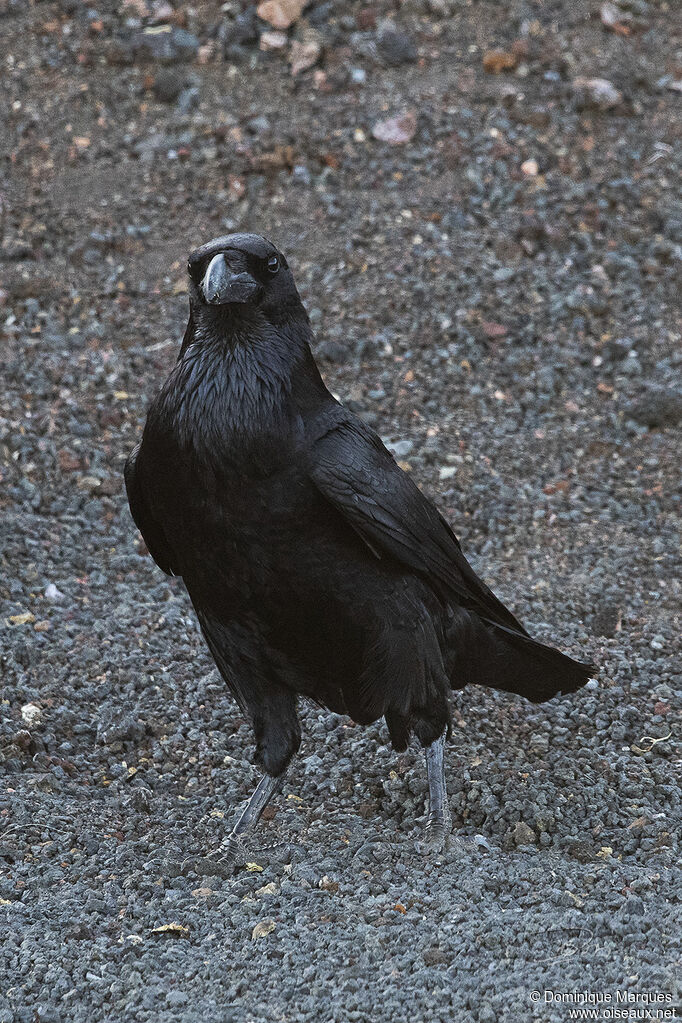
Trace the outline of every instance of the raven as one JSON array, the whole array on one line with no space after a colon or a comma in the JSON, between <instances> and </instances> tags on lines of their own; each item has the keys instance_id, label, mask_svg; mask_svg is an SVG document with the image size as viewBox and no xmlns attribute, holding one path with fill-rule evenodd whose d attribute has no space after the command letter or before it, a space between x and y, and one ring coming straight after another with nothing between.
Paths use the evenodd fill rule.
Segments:
<instances>
[{"instance_id":1,"label":"raven","mask_svg":"<svg viewBox=\"0 0 682 1023\"><path fill-rule=\"evenodd\" d=\"M256 234L234 234L214 239L191 253L188 264L190 313L178 360L149 411L142 438L125 465L125 481L131 513L155 562L165 573L182 577L210 651L227 686L254 728L257 761L265 774L221 847L220 858L232 863L242 851L240 844L278 788L301 739L296 699L302 696L365 725L384 716L394 749L404 750L413 732L425 750L430 800L424 842L427 849L442 850L451 829L442 754L450 728L449 691L473 682L541 702L585 685L593 669L535 640L473 571L447 521L396 463L377 435L328 392L311 353L312 330L285 257L270 241Z\"/></svg>"}]
</instances>

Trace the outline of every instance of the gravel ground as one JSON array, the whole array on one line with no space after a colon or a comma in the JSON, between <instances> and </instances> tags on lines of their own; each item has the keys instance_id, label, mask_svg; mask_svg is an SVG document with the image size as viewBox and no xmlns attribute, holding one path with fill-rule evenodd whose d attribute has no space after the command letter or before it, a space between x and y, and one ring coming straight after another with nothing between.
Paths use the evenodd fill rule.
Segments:
<instances>
[{"instance_id":1,"label":"gravel ground","mask_svg":"<svg viewBox=\"0 0 682 1023\"><path fill-rule=\"evenodd\" d=\"M120 6L0 0L4 92L0 100L0 354L4 382L0 396L0 655L2 666L0 838L0 1023L347 1021L557 1021L571 1018L562 993L597 991L642 1012L646 992L660 992L659 1012L680 1004L680 636L679 469L681 394L680 9L675 2L624 0L619 5L553 0L316 3L282 36L237 2L184 8L129 0ZM537 635L601 666L598 679L575 696L543 706L474 688L454 696L455 727L446 758L456 841L440 861L422 860L415 850L427 787L419 750L392 753L383 723L364 730L336 716L304 708L304 746L252 849L254 867L227 879L205 875L196 858L216 845L254 783L250 731L214 674L181 584L157 571L135 534L122 491L122 463L140 432L148 402L174 362L186 315L184 260L193 245L236 228L266 232L287 252L317 331L319 362L334 392L373 424L453 523L473 564ZM292 75L302 56L316 65Z\"/></svg>"}]
</instances>

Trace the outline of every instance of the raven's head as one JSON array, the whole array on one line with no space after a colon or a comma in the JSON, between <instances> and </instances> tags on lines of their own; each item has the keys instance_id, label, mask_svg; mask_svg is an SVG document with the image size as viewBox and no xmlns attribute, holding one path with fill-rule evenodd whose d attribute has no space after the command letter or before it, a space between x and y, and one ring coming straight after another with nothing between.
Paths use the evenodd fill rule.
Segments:
<instances>
[{"instance_id":1,"label":"raven's head","mask_svg":"<svg viewBox=\"0 0 682 1023\"><path fill-rule=\"evenodd\" d=\"M193 316L204 323L212 320L223 322L225 318L250 319L255 315L275 325L291 318L307 318L286 259L270 241L257 234L238 233L217 238L194 250L189 256L190 300Z\"/></svg>"}]
</instances>

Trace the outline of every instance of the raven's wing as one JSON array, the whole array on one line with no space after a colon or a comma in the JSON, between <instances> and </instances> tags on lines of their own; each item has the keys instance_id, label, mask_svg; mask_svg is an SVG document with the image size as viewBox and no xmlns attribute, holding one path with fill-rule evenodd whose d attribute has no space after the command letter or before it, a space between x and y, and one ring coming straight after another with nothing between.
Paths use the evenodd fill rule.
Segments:
<instances>
[{"instance_id":1,"label":"raven's wing","mask_svg":"<svg viewBox=\"0 0 682 1023\"><path fill-rule=\"evenodd\" d=\"M139 443L133 450L125 463L124 472L125 485L130 509L133 518L154 561L168 576L177 574L173 567L174 557L161 526L154 518L149 509L141 484L138 468L138 459L141 446Z\"/></svg>"},{"instance_id":2,"label":"raven's wing","mask_svg":"<svg viewBox=\"0 0 682 1023\"><path fill-rule=\"evenodd\" d=\"M311 449L310 477L320 492L346 519L349 525L359 534L376 557L391 557L425 578L440 595L476 612L484 619L527 636L525 629L479 578L464 557L459 542L444 518L396 463L379 439L362 421L347 415L316 440Z\"/></svg>"}]
</instances>

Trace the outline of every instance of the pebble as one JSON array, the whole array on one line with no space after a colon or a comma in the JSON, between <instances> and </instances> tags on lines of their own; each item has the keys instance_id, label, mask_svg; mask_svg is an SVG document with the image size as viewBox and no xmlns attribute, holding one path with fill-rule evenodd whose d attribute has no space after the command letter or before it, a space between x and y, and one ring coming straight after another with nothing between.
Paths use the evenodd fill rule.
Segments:
<instances>
[{"instance_id":1,"label":"pebble","mask_svg":"<svg viewBox=\"0 0 682 1023\"><path fill-rule=\"evenodd\" d=\"M414 62L417 58L417 48L414 42L407 33L389 25L381 28L377 35L377 51L383 62L391 66L398 66L402 64Z\"/></svg>"},{"instance_id":2,"label":"pebble","mask_svg":"<svg viewBox=\"0 0 682 1023\"><path fill-rule=\"evenodd\" d=\"M45 598L51 603L58 603L64 600L65 596L54 583L49 583L46 587L44 593Z\"/></svg>"},{"instance_id":3,"label":"pebble","mask_svg":"<svg viewBox=\"0 0 682 1023\"><path fill-rule=\"evenodd\" d=\"M648 386L644 395L631 404L627 410L630 417L636 421L651 428L663 428L677 425L682 419L682 390L676 390L660 387Z\"/></svg>"},{"instance_id":4,"label":"pebble","mask_svg":"<svg viewBox=\"0 0 682 1023\"><path fill-rule=\"evenodd\" d=\"M176 109L179 114L185 115L198 108L200 104L200 91L198 87L194 86L190 86L182 90L177 100ZM210 155L210 159L215 159L216 151L206 148L205 152Z\"/></svg>"},{"instance_id":5,"label":"pebble","mask_svg":"<svg viewBox=\"0 0 682 1023\"><path fill-rule=\"evenodd\" d=\"M231 21L225 22L219 28L218 36L222 41L225 58L235 55L239 55L244 47L257 42L259 38L258 21L256 14L255 7L251 6Z\"/></svg>"},{"instance_id":6,"label":"pebble","mask_svg":"<svg viewBox=\"0 0 682 1023\"><path fill-rule=\"evenodd\" d=\"M261 50L266 51L283 50L288 44L288 36L284 31L266 31L261 34L259 46Z\"/></svg>"},{"instance_id":7,"label":"pebble","mask_svg":"<svg viewBox=\"0 0 682 1023\"><path fill-rule=\"evenodd\" d=\"M185 75L173 67L161 68L154 78L152 89L155 98L161 102L168 103L174 103L183 90L185 83Z\"/></svg>"},{"instance_id":8,"label":"pebble","mask_svg":"<svg viewBox=\"0 0 682 1023\"><path fill-rule=\"evenodd\" d=\"M515 825L513 835L514 841L517 846L525 846L535 844L536 840L536 836L534 832L526 823L520 821Z\"/></svg>"},{"instance_id":9,"label":"pebble","mask_svg":"<svg viewBox=\"0 0 682 1023\"><path fill-rule=\"evenodd\" d=\"M591 627L594 635L611 638L615 636L619 629L621 624L621 609L617 604L609 600L605 600L599 602L592 617Z\"/></svg>"},{"instance_id":10,"label":"pebble","mask_svg":"<svg viewBox=\"0 0 682 1023\"><path fill-rule=\"evenodd\" d=\"M396 459L406 458L414 449L414 442L409 439L402 439L402 440L386 442L389 449Z\"/></svg>"},{"instance_id":11,"label":"pebble","mask_svg":"<svg viewBox=\"0 0 682 1023\"><path fill-rule=\"evenodd\" d=\"M199 47L199 41L196 36L184 29L167 25L142 30L134 37L132 46L133 52L138 59L158 62L171 65L177 62L187 62L192 61L196 58Z\"/></svg>"},{"instance_id":12,"label":"pebble","mask_svg":"<svg viewBox=\"0 0 682 1023\"><path fill-rule=\"evenodd\" d=\"M623 95L610 81L602 78L591 78L579 77L573 80L572 86L578 107L591 107L602 110L610 110L622 103Z\"/></svg>"},{"instance_id":13,"label":"pebble","mask_svg":"<svg viewBox=\"0 0 682 1023\"><path fill-rule=\"evenodd\" d=\"M41 723L43 713L41 707L34 703L27 703L21 707L21 719L30 727L34 727Z\"/></svg>"}]
</instances>

